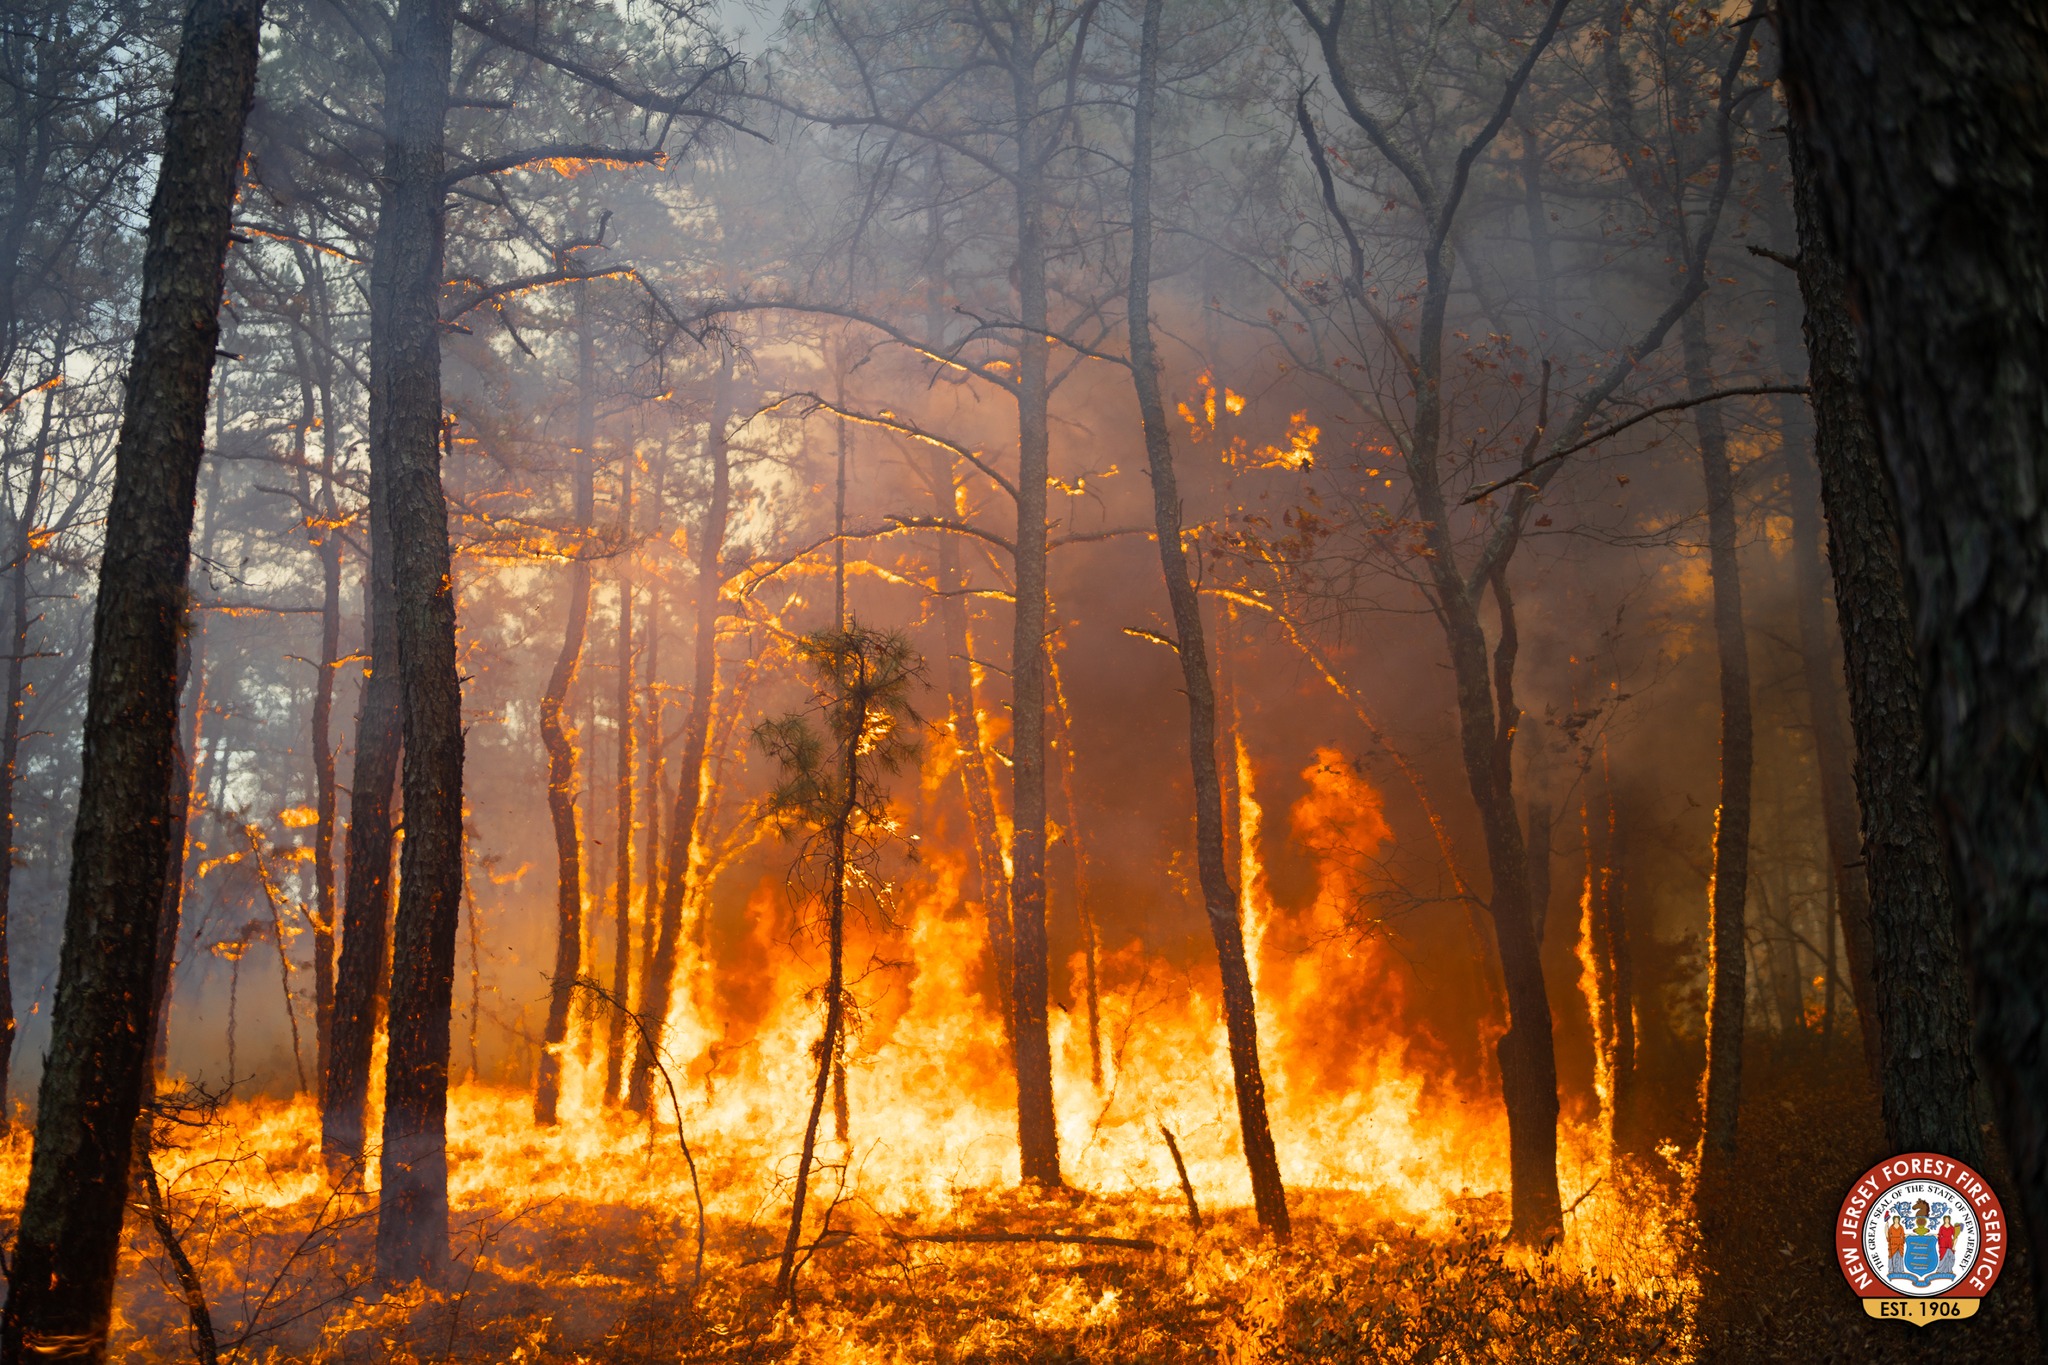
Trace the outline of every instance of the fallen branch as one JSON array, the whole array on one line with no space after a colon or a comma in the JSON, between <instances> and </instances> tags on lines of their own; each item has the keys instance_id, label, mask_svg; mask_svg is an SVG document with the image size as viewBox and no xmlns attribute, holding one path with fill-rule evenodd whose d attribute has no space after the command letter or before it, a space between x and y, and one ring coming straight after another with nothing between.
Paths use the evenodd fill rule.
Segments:
<instances>
[{"instance_id":1,"label":"fallen branch","mask_svg":"<svg viewBox=\"0 0 2048 1365\"><path fill-rule=\"evenodd\" d=\"M1159 1243L1148 1239L1126 1238L1077 1234L996 1232L918 1233L890 1232L889 1236L898 1241L909 1242L951 1244L1001 1244L1046 1243L1068 1245L1103 1246L1145 1251L1161 1250Z\"/></svg>"}]
</instances>

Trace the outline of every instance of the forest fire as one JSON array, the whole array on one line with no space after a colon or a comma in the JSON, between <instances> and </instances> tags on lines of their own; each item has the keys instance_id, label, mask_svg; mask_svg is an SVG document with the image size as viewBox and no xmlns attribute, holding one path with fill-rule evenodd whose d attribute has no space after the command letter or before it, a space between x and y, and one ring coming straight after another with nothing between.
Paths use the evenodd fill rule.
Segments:
<instances>
[{"instance_id":1,"label":"forest fire","mask_svg":"<svg viewBox=\"0 0 2048 1365\"><path fill-rule=\"evenodd\" d=\"M1277 1365L2026 1358L2048 1310L2048 1098L2040 1031L2048 874L2048 575L2040 16L2004 0L1936 25L1911 0L1731 7L1709 0L1287 0L745 0L10 0L0 32L0 1004L0 1365L819 1362Z\"/></svg>"}]
</instances>

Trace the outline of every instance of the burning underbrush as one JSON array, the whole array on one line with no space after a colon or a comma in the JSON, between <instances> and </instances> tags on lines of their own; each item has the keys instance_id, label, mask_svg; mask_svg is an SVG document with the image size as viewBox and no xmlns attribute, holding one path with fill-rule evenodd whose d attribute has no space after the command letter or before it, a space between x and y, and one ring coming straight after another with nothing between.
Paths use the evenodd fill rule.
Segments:
<instances>
[{"instance_id":1,"label":"burning underbrush","mask_svg":"<svg viewBox=\"0 0 2048 1365\"><path fill-rule=\"evenodd\" d=\"M1201 1200L1203 1160L1192 1161L1192 1202L1161 1139L1142 1185L1035 1195L956 1162L957 1183L891 1157L898 1145L915 1152L920 1135L880 1130L826 1151L791 1317L771 1293L786 1214L789 1159L774 1160L777 1141L707 1128L694 1134L695 1180L672 1126L590 1116L537 1131L526 1092L463 1086L450 1107L451 1271L439 1287L380 1292L372 1278L375 1192L330 1179L317 1150L318 1119L310 1103L257 1100L163 1110L155 1127L160 1219L139 1207L125 1238L115 1346L125 1360L193 1360L193 1299L202 1298L223 1359L265 1361L1313 1361L1680 1359L1689 1354L1695 1295L1663 1223L1675 1173L1617 1167L1573 1209L1566 1241L1545 1257L1504 1245L1505 1199L1495 1190L1471 1191L1418 1211L1414 1186L1304 1186L1294 1191L1297 1237L1285 1248L1266 1243L1238 1199ZM26 1142L14 1136L3 1153L10 1204L26 1178Z\"/></svg>"},{"instance_id":2,"label":"burning underbrush","mask_svg":"<svg viewBox=\"0 0 2048 1365\"><path fill-rule=\"evenodd\" d=\"M115 1332L126 1359L209 1359L196 1322L206 1319L222 1360L271 1362L1018 1361L1684 1360L1694 1351L1697 1288L1680 1209L1689 1172L1669 1155L1615 1159L1602 1112L1560 1132L1565 1237L1540 1252L1507 1244L1508 1145L1494 1077L1462 1069L1415 1010L1396 942L1352 925L1372 852L1389 838L1376 796L1349 767L1320 754L1291 817L1298 834L1336 840L1305 900L1279 905L1261 866L1251 765L1240 764L1243 912L1257 983L1268 1108L1296 1227L1291 1243L1275 1246L1257 1230L1215 977L1128 945L1078 952L1067 973L1090 992L1050 1020L1062 1191L1021 1186L1009 1040L988 984L989 930L962 895L964 859L936 849L853 937L852 1015L796 1247L796 1311L777 1292L820 1033L819 966L776 911L785 888L764 881L743 919L750 942L685 950L682 989L662 1031L649 1112L630 1118L607 1037L618 995L590 983L561 1052L559 1121L537 1124L533 1091L520 1085L457 1084L448 1102L449 1267L437 1284L389 1291L374 1279L378 1163L337 1169L320 1150L321 1117L310 1097L160 1098L150 1159L127 1230ZM25 1136L0 1147L0 1206L17 1202L27 1174Z\"/></svg>"}]
</instances>

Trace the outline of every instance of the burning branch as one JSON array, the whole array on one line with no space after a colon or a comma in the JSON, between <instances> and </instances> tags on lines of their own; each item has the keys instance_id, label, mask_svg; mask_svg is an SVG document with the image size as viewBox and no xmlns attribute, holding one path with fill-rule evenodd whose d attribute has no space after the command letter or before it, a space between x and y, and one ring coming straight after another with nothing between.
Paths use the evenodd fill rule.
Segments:
<instances>
[{"instance_id":1,"label":"burning branch","mask_svg":"<svg viewBox=\"0 0 2048 1365\"><path fill-rule=\"evenodd\" d=\"M616 169L634 165L666 166L668 157L662 148L614 148L583 144L550 144L525 148L484 159L469 162L443 177L444 188L452 188L463 180L544 166L561 171L567 166L598 165Z\"/></svg>"}]
</instances>

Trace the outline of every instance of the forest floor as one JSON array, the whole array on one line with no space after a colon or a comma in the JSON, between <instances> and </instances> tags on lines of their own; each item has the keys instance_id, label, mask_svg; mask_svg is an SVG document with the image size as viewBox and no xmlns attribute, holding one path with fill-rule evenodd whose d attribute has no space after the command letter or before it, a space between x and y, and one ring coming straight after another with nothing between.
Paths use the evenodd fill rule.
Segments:
<instances>
[{"instance_id":1,"label":"forest floor","mask_svg":"<svg viewBox=\"0 0 2048 1365\"><path fill-rule=\"evenodd\" d=\"M1195 1231L1179 1198L1042 1196L1011 1190L966 1196L942 1220L916 1219L917 1235L990 1232L1023 1237L1114 1238L1133 1245L1044 1240L978 1244L898 1237L903 1222L844 1204L799 1278L799 1313L784 1312L772 1294L781 1229L713 1223L701 1287L696 1286L694 1221L682 1210L655 1214L558 1199L521 1208L511 1187L499 1212L457 1214L457 1265L447 1286L379 1296L349 1270L368 1260L369 1220L346 1217L280 1281L281 1237L264 1237L263 1265L212 1296L220 1337L231 1343L248 1321L269 1322L235 1360L333 1363L517 1362L522 1365L651 1365L655 1362L943 1362L947 1365L1007 1365L1011 1362L1281 1363L1685 1360L1690 1354L1693 1297L1681 1279L1637 1290L1510 1247L1478 1228L1498 1221L1484 1200L1472 1220L1433 1234L1387 1222L1357 1195L1297 1191L1294 1243L1275 1249L1242 1211L1224 1210ZM132 1230L116 1339L126 1360L193 1360L184 1308L146 1225ZM221 1234L211 1243L223 1265L238 1258ZM204 1248L208 1234L192 1224L185 1241Z\"/></svg>"},{"instance_id":2,"label":"forest floor","mask_svg":"<svg viewBox=\"0 0 2048 1365\"><path fill-rule=\"evenodd\" d=\"M1176 1191L1108 1196L965 1188L938 1204L886 1211L846 1198L799 1275L799 1313L785 1312L772 1295L786 1195L704 1168L711 1214L700 1282L694 1196L680 1165L640 1135L606 1155L568 1157L531 1144L530 1123L497 1123L453 1157L485 1176L455 1194L453 1271L444 1287L380 1294L368 1283L373 1210L330 1192L311 1144L318 1127L305 1103L247 1102L231 1142L205 1133L159 1158L179 1239L201 1269L224 1360L272 1365L481 1365L650 1365L654 1362L927 1362L950 1365L1098 1362L1107 1365L1501 1362L2020 1361L2037 1358L2024 1247L1976 1319L1921 1328L1867 1318L1832 1263L1831 1225L1845 1189L1885 1152L1874 1097L1846 1047L1826 1057L1752 1060L1743 1100L1744 1179L1706 1239L1675 1217L1684 1173L1665 1160L1619 1164L1571 1217L1565 1245L1544 1256L1502 1242L1503 1200L1473 1197L1424 1226L1355 1191L1292 1190L1297 1236L1283 1249L1260 1238L1247 1210L1210 1210L1198 1231ZM114 1339L118 1359L153 1363L195 1359L185 1304L149 1219L131 1218ZM0 1201L17 1198L27 1145L18 1133L0 1148ZM457 1092L456 1105L525 1112L511 1092ZM943 1239L992 1232L1033 1240L970 1242ZM654 1199L623 1200L621 1189L658 1188Z\"/></svg>"}]
</instances>

